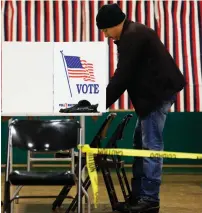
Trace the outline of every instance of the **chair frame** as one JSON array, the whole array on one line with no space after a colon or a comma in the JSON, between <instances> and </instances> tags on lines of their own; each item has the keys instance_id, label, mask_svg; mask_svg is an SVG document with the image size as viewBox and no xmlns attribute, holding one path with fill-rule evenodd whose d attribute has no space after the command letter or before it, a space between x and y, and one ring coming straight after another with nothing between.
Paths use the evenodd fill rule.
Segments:
<instances>
[{"instance_id":1,"label":"chair frame","mask_svg":"<svg viewBox=\"0 0 202 213\"><path fill-rule=\"evenodd\" d=\"M115 168L116 170L117 177L118 177L121 189L124 199L126 202L130 199L131 195L131 191L123 164L124 164L120 156L110 156L105 155L101 156L97 156L93 158L95 158L96 168L97 172L101 170L105 184L108 194L111 205L113 211L115 211L119 203L114 186L110 172L110 168ZM106 148L117 148L117 141L119 140L123 140L123 132L129 121L133 116L132 114L127 114L117 126L117 127L107 143ZM65 198L60 195L66 196L69 192L71 188L71 185L68 189L68 187L63 187L62 191L60 193L58 198L54 201L53 205L53 209L54 211L57 206L61 206L64 199ZM99 131L97 135L94 137L98 140L93 140L91 144L90 145L91 148L100 148L101 146L101 140L102 138L98 136L103 132ZM77 199L78 193L75 198L72 201L65 213L74 212L78 204ZM86 191L87 191L91 183L89 175L88 175L85 180L82 184ZM112 163L110 166L107 161L107 157L113 158L112 159ZM83 161L82 169L86 167L85 161ZM100 162L105 162L103 167ZM83 195L80 196L83 197ZM75 173L77 172L76 170Z\"/></svg>"},{"instance_id":2,"label":"chair frame","mask_svg":"<svg viewBox=\"0 0 202 213\"><path fill-rule=\"evenodd\" d=\"M97 172L101 171L105 184L108 194L108 195L111 205L113 211L116 211L119 204L119 202L115 189L111 175L110 171L111 167L116 169L117 178L118 177L121 189L125 202L128 202L131 196L131 191L126 174L124 167L123 168L124 163L125 162L121 161L121 156L116 156L98 155L94 157L95 159L96 168ZM117 141L119 140L123 140L123 133L129 121L133 116L132 114L127 114L118 125L116 129L107 143L106 148L117 148ZM78 204L77 199L78 194L72 201L65 213L67 213L74 212ZM91 184L91 183L89 175L88 175L83 184L83 187L85 188L86 192ZM112 161L111 166L107 161L107 157L113 158L112 159ZM99 140L97 146L101 148L101 140Z\"/></svg>"},{"instance_id":3,"label":"chair frame","mask_svg":"<svg viewBox=\"0 0 202 213\"><path fill-rule=\"evenodd\" d=\"M24 198L54 198L58 197L58 195L52 196L18 196L19 193L23 186L24 185L17 185L17 187L11 198L10 188L11 190L11 184L9 180L9 175L13 170L13 156L12 158L13 152L12 135L12 131L10 127L11 122L12 124L12 119L10 119L9 122L9 132L8 136L7 153L6 171L5 178L4 198L3 207L3 212L6 213L13 213L14 207L14 200ZM81 181L81 177L82 173L81 169L82 159L82 154L81 149L79 149L78 156L78 160L79 164L78 169L78 174L74 174L74 169L72 169L72 173L75 177L75 187L77 184L78 201L79 205L78 206L78 212L82 213L81 198L81 191L82 191L86 198L88 203L88 213L90 213L90 201L89 196L87 192L83 187ZM81 135L82 127L79 127L78 132L78 144L81 145ZM66 198L74 199L73 198L72 196L66 196Z\"/></svg>"},{"instance_id":4,"label":"chair frame","mask_svg":"<svg viewBox=\"0 0 202 213\"><path fill-rule=\"evenodd\" d=\"M117 115L116 113L110 113L102 124L97 133L94 137L91 143L90 144L91 147L98 147L98 145L102 139L106 138L106 136L108 129L110 125L113 120ZM53 202L52 206L52 210L55 210L56 208L61 206L65 198L71 189L71 185L70 187L66 186L64 186L58 195L58 196L54 202ZM85 169L86 164L85 160L85 156L84 158L81 166L81 170ZM78 171L78 166L76 166L75 169L75 173L79 172Z\"/></svg>"}]
</instances>

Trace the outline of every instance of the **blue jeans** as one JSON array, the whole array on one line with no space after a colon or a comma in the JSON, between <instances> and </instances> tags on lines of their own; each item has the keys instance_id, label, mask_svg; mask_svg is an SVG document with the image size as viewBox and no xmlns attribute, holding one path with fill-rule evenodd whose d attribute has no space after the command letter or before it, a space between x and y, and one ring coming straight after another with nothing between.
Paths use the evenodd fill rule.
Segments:
<instances>
[{"instance_id":1,"label":"blue jeans","mask_svg":"<svg viewBox=\"0 0 202 213\"><path fill-rule=\"evenodd\" d=\"M163 162L163 158L158 158L134 157L133 170L133 177L131 181L132 189L132 199L136 199L141 198L153 201L160 201L159 196L161 181L161 175ZM149 114L146 118L142 119L143 118L138 118L135 129L134 134L134 148L136 149L155 150L159 151L164 149L163 136L163 131L167 115L168 112L174 100L170 100L164 102L161 107Z\"/></svg>"}]
</instances>

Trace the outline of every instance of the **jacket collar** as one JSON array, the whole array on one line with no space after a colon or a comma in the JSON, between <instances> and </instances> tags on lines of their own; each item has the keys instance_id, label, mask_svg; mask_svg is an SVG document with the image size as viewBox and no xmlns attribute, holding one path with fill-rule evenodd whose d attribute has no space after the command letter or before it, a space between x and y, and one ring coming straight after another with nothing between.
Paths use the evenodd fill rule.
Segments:
<instances>
[{"instance_id":1,"label":"jacket collar","mask_svg":"<svg viewBox=\"0 0 202 213\"><path fill-rule=\"evenodd\" d=\"M114 40L114 44L119 45L121 39L123 35L131 21L127 19L124 21L124 22L122 31L120 37L120 39L115 41Z\"/></svg>"}]
</instances>

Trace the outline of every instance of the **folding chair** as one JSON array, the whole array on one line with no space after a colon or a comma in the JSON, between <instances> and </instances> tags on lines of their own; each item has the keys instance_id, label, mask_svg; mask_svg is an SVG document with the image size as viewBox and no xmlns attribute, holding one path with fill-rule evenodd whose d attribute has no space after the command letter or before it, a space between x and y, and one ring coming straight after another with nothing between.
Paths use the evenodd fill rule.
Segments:
<instances>
[{"instance_id":1,"label":"folding chair","mask_svg":"<svg viewBox=\"0 0 202 213\"><path fill-rule=\"evenodd\" d=\"M68 155L67 159L66 157L61 158L57 158L57 155L56 157L55 152L49 152L46 154L53 154L53 156L48 158L46 157L41 157L37 156L37 155L42 153L38 152L34 152L28 151L27 154L27 170L29 171L31 170L33 165L35 164L33 163L40 162L45 162L49 161L54 162L71 162L71 167L74 168L74 161L71 159L74 159L73 153L74 155L74 149L70 150L72 151L68 150L64 150L66 151L62 152L62 154L66 154L67 152L67 151L73 155ZM71 116L67 117L72 120L73 119L75 118ZM34 117L38 120L40 120L40 118L38 117ZM44 151L43 154L45 154ZM34 119L33 117L32 120Z\"/></svg>"},{"instance_id":2,"label":"folding chair","mask_svg":"<svg viewBox=\"0 0 202 213\"><path fill-rule=\"evenodd\" d=\"M118 200L115 189L112 179L110 171L110 168L115 168L119 181L124 198L126 202L130 199L131 195L131 191L126 174L124 167L124 162L122 161L120 156L118 156L98 155L94 157L97 171L101 171L102 173L105 184L113 211L117 210L117 206L118 207L120 203ZM127 114L122 120L112 135L106 146L106 148L117 148L117 141L123 140L123 133L129 121L133 116L132 114ZM78 204L77 199L78 193L72 201L65 213L74 212L77 207ZM87 191L89 187L91 184L90 178L88 175L83 184L83 188ZM97 148L101 148L101 141L99 140L96 145ZM92 146L90 147L94 147L96 146ZM83 194L80 195L83 196Z\"/></svg>"},{"instance_id":3,"label":"folding chair","mask_svg":"<svg viewBox=\"0 0 202 213\"><path fill-rule=\"evenodd\" d=\"M107 132L111 123L114 119L116 117L116 113L110 113L104 121L100 128L99 129L97 133L94 137L91 143L90 144L91 147L99 147L100 144L102 140L106 138ZM55 201L54 201L52 205L52 209L55 210L56 208L61 206L65 198L69 192L71 190L72 186L64 186L62 190L60 192L58 196ZM76 165L75 170L75 174L78 174L78 160L76 152L74 155L75 156L75 160L74 160ZM85 154L82 158L82 163L81 170L85 169L86 163L85 158ZM68 155L66 154L61 154L61 157L68 157ZM79 197L77 197L78 195L77 194L75 198L77 199Z\"/></svg>"},{"instance_id":4,"label":"folding chair","mask_svg":"<svg viewBox=\"0 0 202 213\"><path fill-rule=\"evenodd\" d=\"M49 152L62 150L66 150L76 148L81 141L81 130L79 122L72 120L50 120L46 121L34 120L19 120L15 119L10 123L9 128L9 133L7 153L7 159L5 181L5 188L4 199L3 212L8 213L13 212L14 202L12 202L16 199L25 198L54 198L57 196L17 196L17 195L23 186L57 186L61 185L72 186L77 186L77 190L80 195L82 190L86 197L88 202L88 212L90 212L90 203L89 198L87 193L84 189L81 184L81 166L79 166L77 175L71 171L66 170L64 171L54 171L56 172L48 171L41 172L35 171L13 171L11 165L11 155L13 147L27 151L29 150L33 152ZM11 185L17 186L17 188L12 196L10 193ZM81 165L81 151L79 151L78 158L79 165ZM81 212L81 205L78 206L78 211ZM78 196L78 202L80 205L80 196ZM73 199L73 197L67 196L69 198Z\"/></svg>"},{"instance_id":5,"label":"folding chair","mask_svg":"<svg viewBox=\"0 0 202 213\"><path fill-rule=\"evenodd\" d=\"M109 168L115 168L121 189L125 202L128 202L131 197L132 193L129 184L125 170L124 166L124 162L121 158L121 156L116 155L118 156L109 155L111 156L103 155L100 160L99 167L100 165L103 175L103 176L108 193L112 208L113 211L118 210L117 208L118 208L121 202L119 202L115 191ZM124 135L123 134L126 127L128 123L133 116L132 114L127 114L123 119L117 127L106 147L107 148L118 148L117 143L119 141L120 141L124 139Z\"/></svg>"}]
</instances>

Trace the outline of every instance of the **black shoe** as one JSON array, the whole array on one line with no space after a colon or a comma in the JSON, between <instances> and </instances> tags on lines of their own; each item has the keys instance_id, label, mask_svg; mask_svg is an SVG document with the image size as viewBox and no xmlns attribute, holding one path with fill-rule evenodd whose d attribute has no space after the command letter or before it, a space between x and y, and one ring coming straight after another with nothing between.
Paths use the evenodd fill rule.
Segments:
<instances>
[{"instance_id":1,"label":"black shoe","mask_svg":"<svg viewBox=\"0 0 202 213\"><path fill-rule=\"evenodd\" d=\"M99 111L97 111L98 105L99 104L91 105L89 101L85 100L82 100L78 102L79 103L69 108L61 109L60 108L59 112L64 113L95 113Z\"/></svg>"},{"instance_id":2,"label":"black shoe","mask_svg":"<svg viewBox=\"0 0 202 213\"><path fill-rule=\"evenodd\" d=\"M123 213L129 213L131 206L132 205L134 205L139 201L134 199L132 200L130 197L127 202L120 202L116 205L115 210L116 211Z\"/></svg>"},{"instance_id":3,"label":"black shoe","mask_svg":"<svg viewBox=\"0 0 202 213\"><path fill-rule=\"evenodd\" d=\"M135 204L137 205L131 205L129 212L132 213L159 213L160 205L159 207L159 202L148 201L146 200L141 199Z\"/></svg>"}]
</instances>

